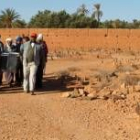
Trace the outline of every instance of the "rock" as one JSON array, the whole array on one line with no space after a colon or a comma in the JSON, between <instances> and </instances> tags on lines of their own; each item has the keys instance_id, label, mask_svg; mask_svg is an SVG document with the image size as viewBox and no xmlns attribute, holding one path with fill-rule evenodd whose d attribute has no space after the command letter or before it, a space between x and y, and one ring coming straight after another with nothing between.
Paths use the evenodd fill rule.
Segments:
<instances>
[{"instance_id":1,"label":"rock","mask_svg":"<svg viewBox=\"0 0 140 140\"><path fill-rule=\"evenodd\" d=\"M86 97L88 96L84 97L84 100L93 100L98 98L96 97L97 98L93 97Z\"/></svg>"},{"instance_id":2,"label":"rock","mask_svg":"<svg viewBox=\"0 0 140 140\"><path fill-rule=\"evenodd\" d=\"M111 90L110 89L105 87L105 88L100 91L99 94L101 96L106 96L110 94L111 94Z\"/></svg>"},{"instance_id":3,"label":"rock","mask_svg":"<svg viewBox=\"0 0 140 140\"><path fill-rule=\"evenodd\" d=\"M126 84L124 83L119 87L122 89L126 88Z\"/></svg>"},{"instance_id":4,"label":"rock","mask_svg":"<svg viewBox=\"0 0 140 140\"><path fill-rule=\"evenodd\" d=\"M99 93L99 95L98 99L102 99L105 100L109 99L109 95L111 94L111 90L105 87L106 88L102 89Z\"/></svg>"},{"instance_id":5,"label":"rock","mask_svg":"<svg viewBox=\"0 0 140 140\"><path fill-rule=\"evenodd\" d=\"M79 84L74 84L76 85L68 85L65 87L69 89L74 88L80 88L80 89L84 88L84 86Z\"/></svg>"},{"instance_id":6,"label":"rock","mask_svg":"<svg viewBox=\"0 0 140 140\"><path fill-rule=\"evenodd\" d=\"M84 95L83 95L79 98L82 100L91 100L98 99L98 96L95 89L94 91L91 92L93 93L86 94L84 91ZM83 92L82 89L81 91Z\"/></svg>"},{"instance_id":7,"label":"rock","mask_svg":"<svg viewBox=\"0 0 140 140\"><path fill-rule=\"evenodd\" d=\"M120 84L120 88L117 90L113 91L112 95L113 93L113 95L117 95L121 93L124 94L129 94L129 90L128 85L127 87L125 83L124 82L121 86ZM116 93L115 94L115 92L116 92Z\"/></svg>"},{"instance_id":8,"label":"rock","mask_svg":"<svg viewBox=\"0 0 140 140\"><path fill-rule=\"evenodd\" d=\"M128 88L129 94L133 93L134 91L134 86L129 86Z\"/></svg>"},{"instance_id":9,"label":"rock","mask_svg":"<svg viewBox=\"0 0 140 140\"><path fill-rule=\"evenodd\" d=\"M99 96L97 94L91 93L86 96L88 97L97 99L96 98Z\"/></svg>"},{"instance_id":10,"label":"rock","mask_svg":"<svg viewBox=\"0 0 140 140\"><path fill-rule=\"evenodd\" d=\"M77 89L79 90L79 94L83 96L86 95L84 93L84 89Z\"/></svg>"},{"instance_id":11,"label":"rock","mask_svg":"<svg viewBox=\"0 0 140 140\"><path fill-rule=\"evenodd\" d=\"M105 96L101 96L97 97L98 99L107 100L109 99L109 96L107 95Z\"/></svg>"},{"instance_id":12,"label":"rock","mask_svg":"<svg viewBox=\"0 0 140 140\"><path fill-rule=\"evenodd\" d=\"M120 89L120 93L125 94L129 94L129 88L127 87L128 88Z\"/></svg>"},{"instance_id":13,"label":"rock","mask_svg":"<svg viewBox=\"0 0 140 140\"><path fill-rule=\"evenodd\" d=\"M126 99L127 98L125 94L121 94L120 97L120 99Z\"/></svg>"},{"instance_id":14,"label":"rock","mask_svg":"<svg viewBox=\"0 0 140 140\"><path fill-rule=\"evenodd\" d=\"M84 91L85 92L90 93L91 91L91 87L92 86L89 85L85 86Z\"/></svg>"},{"instance_id":15,"label":"rock","mask_svg":"<svg viewBox=\"0 0 140 140\"><path fill-rule=\"evenodd\" d=\"M112 95L116 95L120 93L120 91L118 90L114 90L112 93Z\"/></svg>"},{"instance_id":16,"label":"rock","mask_svg":"<svg viewBox=\"0 0 140 140\"><path fill-rule=\"evenodd\" d=\"M70 92L67 92L63 93L61 97L63 98L67 98L71 96L71 93Z\"/></svg>"},{"instance_id":17,"label":"rock","mask_svg":"<svg viewBox=\"0 0 140 140\"><path fill-rule=\"evenodd\" d=\"M81 96L77 88L76 87L70 97L72 98L76 98Z\"/></svg>"},{"instance_id":18,"label":"rock","mask_svg":"<svg viewBox=\"0 0 140 140\"><path fill-rule=\"evenodd\" d=\"M95 91L95 89L90 86L92 85L87 85L89 86L85 86L84 90L85 96L86 96L91 93L94 93Z\"/></svg>"},{"instance_id":19,"label":"rock","mask_svg":"<svg viewBox=\"0 0 140 140\"><path fill-rule=\"evenodd\" d=\"M122 100L126 99L126 95L122 94L120 95L112 95L111 94L110 99L112 99L114 102L118 100Z\"/></svg>"},{"instance_id":20,"label":"rock","mask_svg":"<svg viewBox=\"0 0 140 140\"><path fill-rule=\"evenodd\" d=\"M98 99L98 95L89 94L89 95L84 97L84 99L89 100L93 100Z\"/></svg>"},{"instance_id":21,"label":"rock","mask_svg":"<svg viewBox=\"0 0 140 140\"><path fill-rule=\"evenodd\" d=\"M57 60L58 58L59 57L55 56L54 55L53 60Z\"/></svg>"},{"instance_id":22,"label":"rock","mask_svg":"<svg viewBox=\"0 0 140 140\"><path fill-rule=\"evenodd\" d=\"M135 85L134 88L135 93L136 92L140 92L140 85Z\"/></svg>"}]
</instances>

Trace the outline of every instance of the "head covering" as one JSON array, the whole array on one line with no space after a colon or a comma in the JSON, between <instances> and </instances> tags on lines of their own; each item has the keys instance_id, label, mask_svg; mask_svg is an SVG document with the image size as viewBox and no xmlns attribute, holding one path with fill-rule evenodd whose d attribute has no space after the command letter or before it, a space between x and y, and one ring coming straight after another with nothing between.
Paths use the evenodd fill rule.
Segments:
<instances>
[{"instance_id":1,"label":"head covering","mask_svg":"<svg viewBox=\"0 0 140 140\"><path fill-rule=\"evenodd\" d=\"M12 40L12 38L8 38L7 37L6 42L11 42Z\"/></svg>"},{"instance_id":2,"label":"head covering","mask_svg":"<svg viewBox=\"0 0 140 140\"><path fill-rule=\"evenodd\" d=\"M16 38L16 42L22 42L22 37L18 36Z\"/></svg>"},{"instance_id":3,"label":"head covering","mask_svg":"<svg viewBox=\"0 0 140 140\"><path fill-rule=\"evenodd\" d=\"M43 35L42 34L38 34L37 39L37 41L43 41Z\"/></svg>"},{"instance_id":4,"label":"head covering","mask_svg":"<svg viewBox=\"0 0 140 140\"><path fill-rule=\"evenodd\" d=\"M37 34L36 33L32 33L31 36L32 38L36 38L37 36Z\"/></svg>"},{"instance_id":5,"label":"head covering","mask_svg":"<svg viewBox=\"0 0 140 140\"><path fill-rule=\"evenodd\" d=\"M12 51L11 46L12 42L12 38L7 38L6 41L6 47L5 45L6 49L6 52L11 52Z\"/></svg>"}]
</instances>

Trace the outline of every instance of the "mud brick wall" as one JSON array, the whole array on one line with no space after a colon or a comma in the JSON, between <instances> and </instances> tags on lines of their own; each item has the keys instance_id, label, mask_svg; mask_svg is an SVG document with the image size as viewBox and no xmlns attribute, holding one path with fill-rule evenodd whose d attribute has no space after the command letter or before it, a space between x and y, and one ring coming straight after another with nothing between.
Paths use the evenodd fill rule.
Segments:
<instances>
[{"instance_id":1,"label":"mud brick wall","mask_svg":"<svg viewBox=\"0 0 140 140\"><path fill-rule=\"evenodd\" d=\"M17 35L23 35L21 34L27 35L29 36L32 32L41 33L44 35L44 40L47 42L49 50L52 51L57 51L67 49L75 49L77 50L82 49L101 48L110 48L135 49L139 49L140 47L140 30L138 29L38 29L40 28L35 29L31 29L25 28L27 29L0 29L0 33L2 37L2 40L5 44L5 39L8 37L12 37L14 40Z\"/></svg>"}]
</instances>

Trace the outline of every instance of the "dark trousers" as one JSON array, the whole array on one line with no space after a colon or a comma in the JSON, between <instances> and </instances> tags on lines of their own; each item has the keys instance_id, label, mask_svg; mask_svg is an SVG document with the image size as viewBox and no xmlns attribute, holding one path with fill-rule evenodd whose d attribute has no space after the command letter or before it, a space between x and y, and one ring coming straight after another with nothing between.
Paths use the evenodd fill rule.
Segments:
<instances>
[{"instance_id":1,"label":"dark trousers","mask_svg":"<svg viewBox=\"0 0 140 140\"><path fill-rule=\"evenodd\" d=\"M3 74L2 70L1 72L0 70L0 86L2 84Z\"/></svg>"},{"instance_id":2,"label":"dark trousers","mask_svg":"<svg viewBox=\"0 0 140 140\"><path fill-rule=\"evenodd\" d=\"M37 70L36 79L36 88L42 88L42 84L43 74L43 66L41 65L39 65Z\"/></svg>"},{"instance_id":3,"label":"dark trousers","mask_svg":"<svg viewBox=\"0 0 140 140\"><path fill-rule=\"evenodd\" d=\"M1 69L1 58L0 61L0 86L2 84L3 74L2 70Z\"/></svg>"},{"instance_id":4,"label":"dark trousers","mask_svg":"<svg viewBox=\"0 0 140 140\"><path fill-rule=\"evenodd\" d=\"M4 73L6 82L11 88L12 86L13 81L14 83L14 73L12 72L7 72L9 71L5 72Z\"/></svg>"},{"instance_id":5,"label":"dark trousers","mask_svg":"<svg viewBox=\"0 0 140 140\"><path fill-rule=\"evenodd\" d=\"M22 63L19 63L17 67L15 76L16 80L16 84L17 84L21 85L23 82L23 67Z\"/></svg>"}]
</instances>

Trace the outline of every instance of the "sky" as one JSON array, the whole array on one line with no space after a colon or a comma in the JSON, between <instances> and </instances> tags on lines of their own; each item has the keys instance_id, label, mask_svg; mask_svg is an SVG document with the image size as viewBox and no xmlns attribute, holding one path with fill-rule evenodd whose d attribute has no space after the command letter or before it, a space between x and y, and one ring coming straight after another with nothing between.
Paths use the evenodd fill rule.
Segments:
<instances>
[{"instance_id":1,"label":"sky","mask_svg":"<svg viewBox=\"0 0 140 140\"><path fill-rule=\"evenodd\" d=\"M12 8L16 10L21 16L21 19L23 19L27 22L30 20L33 15L37 14L38 11L48 10L55 11L65 10L70 14L75 12L77 8L83 4L85 4L90 12L90 14L92 13L93 9L93 5L97 3L101 4L101 9L103 13L103 18L102 16L101 21L110 20L120 19L121 20L131 21L134 19L140 20L140 0L0 0L0 11L5 9L8 8Z\"/></svg>"}]
</instances>

